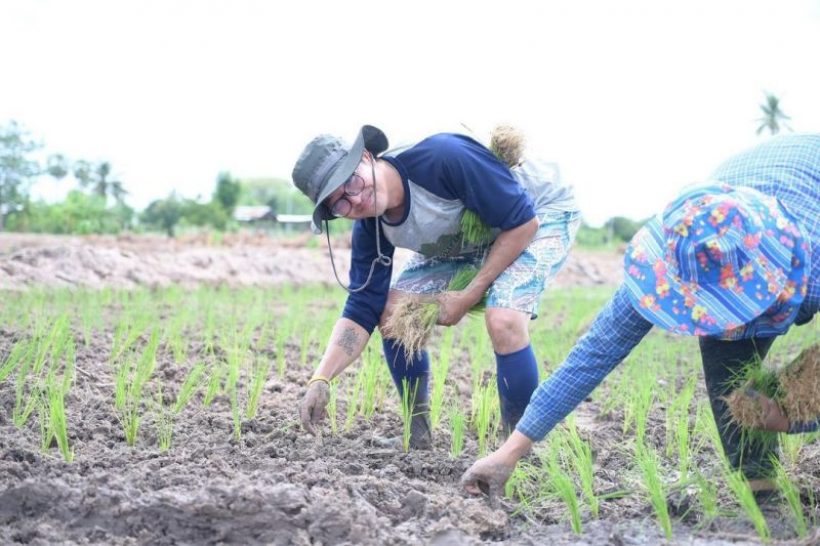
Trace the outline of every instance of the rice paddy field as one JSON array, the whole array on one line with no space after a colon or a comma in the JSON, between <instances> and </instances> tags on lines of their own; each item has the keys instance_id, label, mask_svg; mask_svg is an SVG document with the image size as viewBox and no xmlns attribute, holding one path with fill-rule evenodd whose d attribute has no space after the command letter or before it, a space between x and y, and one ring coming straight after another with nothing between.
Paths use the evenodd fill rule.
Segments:
<instances>
[{"instance_id":1,"label":"rice paddy field","mask_svg":"<svg viewBox=\"0 0 820 546\"><path fill-rule=\"evenodd\" d=\"M820 489L820 445L817 434L781 436L780 500L761 509L751 499L746 482L725 468L703 383L697 341L655 332L557 429L516 470L498 507L461 492L460 475L478 457L500 444L493 352L481 318L468 318L455 328L436 328L431 341L433 450L420 452L385 447L380 437L402 435L401 407L377 339L372 339L363 356L332 384L329 416L320 439L301 431L297 406L344 301L341 288L286 284L270 288L238 287L73 290L44 288L0 293L0 544L519 544L817 544ZM544 378L559 364L615 288L608 286L549 290L530 332ZM819 338L816 321L776 341L766 365L782 366Z\"/></svg>"}]
</instances>

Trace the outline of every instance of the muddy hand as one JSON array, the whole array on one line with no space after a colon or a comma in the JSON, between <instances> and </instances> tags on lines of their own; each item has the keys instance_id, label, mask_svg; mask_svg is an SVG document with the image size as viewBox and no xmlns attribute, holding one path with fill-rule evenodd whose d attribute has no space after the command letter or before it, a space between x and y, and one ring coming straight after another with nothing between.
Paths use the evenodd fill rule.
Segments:
<instances>
[{"instance_id":1,"label":"muddy hand","mask_svg":"<svg viewBox=\"0 0 820 546\"><path fill-rule=\"evenodd\" d=\"M326 413L326 409L329 399L329 385L323 381L317 381L310 384L300 406L300 417L303 428L312 434L318 435L319 431L318 425L321 423Z\"/></svg>"},{"instance_id":2,"label":"muddy hand","mask_svg":"<svg viewBox=\"0 0 820 546\"><path fill-rule=\"evenodd\" d=\"M464 490L473 495L484 494L488 496L491 507L496 507L498 497L503 495L505 485L515 466L500 461L494 453L475 462L464 474L460 480Z\"/></svg>"},{"instance_id":3,"label":"muddy hand","mask_svg":"<svg viewBox=\"0 0 820 546\"><path fill-rule=\"evenodd\" d=\"M761 419L759 429L772 432L788 432L790 423L788 419L777 402L756 390L751 388L746 388L745 394L756 401L761 406Z\"/></svg>"},{"instance_id":4,"label":"muddy hand","mask_svg":"<svg viewBox=\"0 0 820 546\"><path fill-rule=\"evenodd\" d=\"M440 309L437 324L445 326L452 326L458 323L470 310L476 302L472 296L466 291L449 291L441 294L437 298Z\"/></svg>"}]
</instances>

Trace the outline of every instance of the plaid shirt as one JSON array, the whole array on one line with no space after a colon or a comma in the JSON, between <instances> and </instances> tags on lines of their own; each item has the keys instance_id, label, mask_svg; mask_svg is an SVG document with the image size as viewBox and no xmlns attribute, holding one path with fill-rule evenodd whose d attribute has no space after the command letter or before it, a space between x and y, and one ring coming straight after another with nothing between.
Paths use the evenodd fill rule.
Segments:
<instances>
[{"instance_id":1,"label":"plaid shirt","mask_svg":"<svg viewBox=\"0 0 820 546\"><path fill-rule=\"evenodd\" d=\"M820 135L786 135L771 139L758 147L733 157L718 168L710 178L736 186L746 186L775 197L795 218L810 241L810 277L807 295L795 320L799 324L809 321L820 308ZM576 344L562 365L536 389L524 414L516 429L535 441L541 440L602 382L605 377L620 363L652 328L652 324L646 320L632 307L625 287L621 286L596 318L588 332ZM766 323L753 321L742 335L746 337L770 337L784 332L769 330Z\"/></svg>"}]
</instances>

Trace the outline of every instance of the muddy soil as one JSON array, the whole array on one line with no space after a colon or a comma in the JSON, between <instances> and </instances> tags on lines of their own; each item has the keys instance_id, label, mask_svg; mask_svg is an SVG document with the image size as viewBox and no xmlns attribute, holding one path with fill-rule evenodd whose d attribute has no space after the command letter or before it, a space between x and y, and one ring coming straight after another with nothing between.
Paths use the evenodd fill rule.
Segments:
<instances>
[{"instance_id":1,"label":"muddy soil","mask_svg":"<svg viewBox=\"0 0 820 546\"><path fill-rule=\"evenodd\" d=\"M460 476L476 457L476 443L468 439L463 456L451 459L447 433L437 434L433 451L404 453L375 441L401 431L395 403L389 399L369 423L359 418L350 431L317 439L301 431L295 411L310 371L295 366L280 377L274 374L268 379L257 418L243 422L240 441L233 440L230 403L223 395L204 408L201 390L176 420L171 450L160 453L151 411L146 409L137 445L129 448L112 407L114 381L106 358L107 346L101 341L78 350L76 383L66 402L75 461L64 463L55 447L43 452L36 417L19 430L11 421L15 392L8 382L0 386L0 544L423 544L458 545L496 542L512 544L630 544L645 545L666 543L646 502L630 496L604 501L599 521L585 517L583 536L573 534L560 508L546 509L537 519L520 513L509 499L492 508L485 499L466 496L457 484ZM669 500L676 516L674 544L759 544L751 525L741 518L719 518L707 524L686 516L688 498ZM618 471L630 464L619 451L621 421L601 416L597 408L585 402L578 411L579 428L594 442L602 487L619 484ZM156 373L163 380L168 398L174 396L186 372L169 354L161 353ZM783 512L775 508L766 513L777 543L811 544L793 540ZM469 388L468 364L454 367L449 387L456 393ZM16 334L7 328L0 339L0 357L5 357ZM288 362L299 361L299 347L287 346ZM806 463L816 474L820 455L816 452ZM650 420L649 430L663 430L661 416Z\"/></svg>"},{"instance_id":2,"label":"muddy soil","mask_svg":"<svg viewBox=\"0 0 820 546\"><path fill-rule=\"evenodd\" d=\"M202 284L237 286L248 285L267 286L285 283L335 283L325 240L318 237L311 239L309 234L287 238L267 236L263 233L249 233L229 234L217 241L205 236L170 238L150 235L98 236L83 237L0 233L0 290L23 290L35 286L82 288L132 288L142 286L155 287L176 284L190 287ZM556 286L586 286L619 283L622 255L617 252L583 251L575 249L555 282ZM341 236L333 239L333 254L340 277L346 282L350 256L349 241ZM410 255L399 248L395 257L397 266L403 264Z\"/></svg>"}]
</instances>

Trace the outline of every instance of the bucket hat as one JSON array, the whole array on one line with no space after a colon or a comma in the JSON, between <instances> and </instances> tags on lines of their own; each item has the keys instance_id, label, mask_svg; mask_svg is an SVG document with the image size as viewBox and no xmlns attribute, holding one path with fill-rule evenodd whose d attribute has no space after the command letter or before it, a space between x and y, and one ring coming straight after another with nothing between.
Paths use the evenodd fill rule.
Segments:
<instances>
[{"instance_id":1,"label":"bucket hat","mask_svg":"<svg viewBox=\"0 0 820 546\"><path fill-rule=\"evenodd\" d=\"M746 324L765 314L770 323L780 323L786 328L791 324L807 291L807 261L809 254L807 239L796 222L775 198L749 188L712 183L686 190L666 207L662 213L648 222L633 238L625 253L624 282L633 305L640 314L655 325L675 333L687 335L712 335L731 338L733 332L742 332Z\"/></svg>"},{"instance_id":2,"label":"bucket hat","mask_svg":"<svg viewBox=\"0 0 820 546\"><path fill-rule=\"evenodd\" d=\"M376 156L388 149L388 141L384 133L376 127L365 125L360 129L352 146L348 145L343 139L332 135L323 134L316 137L307 144L297 161L292 172L292 179L297 188L311 200L315 206L312 216L312 229L314 233L321 233L321 221L335 218L323 201L351 176L361 160L365 148Z\"/></svg>"}]
</instances>

